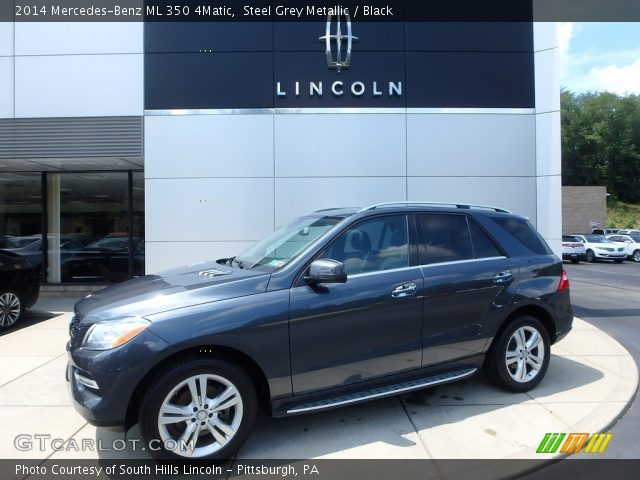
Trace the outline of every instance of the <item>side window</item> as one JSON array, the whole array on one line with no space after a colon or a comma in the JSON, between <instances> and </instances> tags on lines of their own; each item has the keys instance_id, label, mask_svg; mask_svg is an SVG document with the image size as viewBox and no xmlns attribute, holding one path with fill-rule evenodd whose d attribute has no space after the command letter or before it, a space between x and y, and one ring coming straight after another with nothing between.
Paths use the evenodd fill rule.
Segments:
<instances>
[{"instance_id":1,"label":"side window","mask_svg":"<svg viewBox=\"0 0 640 480\"><path fill-rule=\"evenodd\" d=\"M532 253L543 255L546 255L552 253L542 238L532 225L527 221L522 219L505 217L492 217L491 220L497 224L505 230L516 240Z\"/></svg>"},{"instance_id":2,"label":"side window","mask_svg":"<svg viewBox=\"0 0 640 480\"><path fill-rule=\"evenodd\" d=\"M408 226L406 215L394 215L381 217L363 221L351 227L340 235L321 255L322 258L330 258L342 262L348 275L370 272L381 271L409 266Z\"/></svg>"},{"instance_id":3,"label":"side window","mask_svg":"<svg viewBox=\"0 0 640 480\"><path fill-rule=\"evenodd\" d=\"M486 258L503 256L502 253L492 240L474 220L469 219L469 223L474 250L475 258Z\"/></svg>"},{"instance_id":4,"label":"side window","mask_svg":"<svg viewBox=\"0 0 640 480\"><path fill-rule=\"evenodd\" d=\"M462 215L434 214L419 215L419 221L423 231L427 257L426 263L434 263L455 261L473 259L473 252L470 234L467 224L466 216Z\"/></svg>"}]
</instances>

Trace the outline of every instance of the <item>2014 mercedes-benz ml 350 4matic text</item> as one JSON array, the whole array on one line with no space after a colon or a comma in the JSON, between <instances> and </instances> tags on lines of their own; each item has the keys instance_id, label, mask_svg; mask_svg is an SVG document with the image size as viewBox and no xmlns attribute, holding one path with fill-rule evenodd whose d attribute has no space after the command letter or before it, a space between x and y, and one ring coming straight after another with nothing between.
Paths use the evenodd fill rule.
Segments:
<instances>
[{"instance_id":1,"label":"2014 mercedes-benz ml 350 4matic text","mask_svg":"<svg viewBox=\"0 0 640 480\"><path fill-rule=\"evenodd\" d=\"M77 411L94 425L129 428L139 421L144 439L157 457L223 459L233 455L249 435L259 405L276 417L317 411L468 378L482 368L493 382L513 392L525 392L541 382L550 363L550 346L568 333L572 324L569 284L561 263L527 219L498 208L467 205L395 202L362 208L325 209L298 218L236 257L196 264L134 279L95 293L77 303L70 324L67 377Z\"/></svg>"}]
</instances>

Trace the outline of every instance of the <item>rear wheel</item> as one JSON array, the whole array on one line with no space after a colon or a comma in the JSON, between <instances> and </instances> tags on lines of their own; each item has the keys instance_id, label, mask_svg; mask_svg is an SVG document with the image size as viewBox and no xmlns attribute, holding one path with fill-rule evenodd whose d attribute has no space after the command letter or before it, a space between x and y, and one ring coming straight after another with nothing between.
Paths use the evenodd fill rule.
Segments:
<instances>
[{"instance_id":1,"label":"rear wheel","mask_svg":"<svg viewBox=\"0 0 640 480\"><path fill-rule=\"evenodd\" d=\"M162 459L198 459L219 460L231 458L243 444L250 432L256 416L257 402L255 390L249 376L240 366L219 359L194 359L177 365L161 374L148 391L141 405L140 417L143 437L153 456Z\"/></svg>"},{"instance_id":2,"label":"rear wheel","mask_svg":"<svg viewBox=\"0 0 640 480\"><path fill-rule=\"evenodd\" d=\"M490 379L499 386L505 389L516 392L525 392L535 387L543 378L547 370L550 358L550 342L548 332L542 323L536 317L526 315L517 318L511 322L494 342L488 354L485 364L485 372Z\"/></svg>"},{"instance_id":3,"label":"rear wheel","mask_svg":"<svg viewBox=\"0 0 640 480\"><path fill-rule=\"evenodd\" d=\"M8 329L14 326L16 322L20 319L24 311L24 306L20 297L16 292L10 290L0 291L0 330Z\"/></svg>"},{"instance_id":4,"label":"rear wheel","mask_svg":"<svg viewBox=\"0 0 640 480\"><path fill-rule=\"evenodd\" d=\"M590 263L592 263L596 260L594 252L591 250L587 250L586 255L586 261Z\"/></svg>"}]
</instances>

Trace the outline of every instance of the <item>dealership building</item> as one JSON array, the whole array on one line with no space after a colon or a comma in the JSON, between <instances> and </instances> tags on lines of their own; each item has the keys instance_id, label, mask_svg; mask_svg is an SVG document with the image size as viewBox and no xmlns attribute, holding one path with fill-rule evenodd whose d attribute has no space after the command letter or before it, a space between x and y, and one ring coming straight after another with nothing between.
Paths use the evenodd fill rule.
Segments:
<instances>
[{"instance_id":1,"label":"dealership building","mask_svg":"<svg viewBox=\"0 0 640 480\"><path fill-rule=\"evenodd\" d=\"M104 22L0 23L0 235L1 245L43 263L47 283L112 282L182 264L236 254L295 216L327 207L362 206L385 201L438 201L499 206L530 218L557 254L561 243L560 85L557 65L558 41L555 23L516 22L512 23L360 22L340 17L340 39L336 39L337 17L327 22L179 23Z\"/></svg>"}]
</instances>

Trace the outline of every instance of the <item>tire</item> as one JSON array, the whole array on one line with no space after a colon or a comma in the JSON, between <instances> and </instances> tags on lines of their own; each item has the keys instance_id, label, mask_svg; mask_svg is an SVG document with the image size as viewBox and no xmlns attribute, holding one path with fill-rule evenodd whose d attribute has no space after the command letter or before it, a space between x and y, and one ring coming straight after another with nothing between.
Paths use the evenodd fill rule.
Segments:
<instances>
[{"instance_id":1,"label":"tire","mask_svg":"<svg viewBox=\"0 0 640 480\"><path fill-rule=\"evenodd\" d=\"M578 259L572 259L570 260L572 264L577 264L581 261Z\"/></svg>"},{"instance_id":2,"label":"tire","mask_svg":"<svg viewBox=\"0 0 640 480\"><path fill-rule=\"evenodd\" d=\"M587 250L585 259L588 263L592 263L596 261L596 258L594 252L591 250Z\"/></svg>"},{"instance_id":3,"label":"tire","mask_svg":"<svg viewBox=\"0 0 640 480\"><path fill-rule=\"evenodd\" d=\"M12 290L4 290L0 292L0 330L6 330L12 328L21 318L25 310L23 301L19 294Z\"/></svg>"},{"instance_id":4,"label":"tire","mask_svg":"<svg viewBox=\"0 0 640 480\"><path fill-rule=\"evenodd\" d=\"M639 250L635 250L633 253L632 258L635 262L640 262L640 248Z\"/></svg>"},{"instance_id":5,"label":"tire","mask_svg":"<svg viewBox=\"0 0 640 480\"><path fill-rule=\"evenodd\" d=\"M543 378L547 370L550 358L550 342L548 333L541 321L532 316L525 315L518 317L509 323L500 335L494 341L487 355L484 368L488 378L503 389L515 392L526 392L538 385ZM533 347L528 347L525 354L520 353L521 334L524 334L524 345L528 344L537 337L537 341Z\"/></svg>"},{"instance_id":6,"label":"tire","mask_svg":"<svg viewBox=\"0 0 640 480\"><path fill-rule=\"evenodd\" d=\"M240 448L250 433L256 416L257 406L256 391L249 376L243 368L238 365L219 359L204 358L187 360L161 372L148 389L141 404L139 417L143 439L152 455L158 459L192 459L223 460L231 458ZM205 396L201 397L201 381L205 381ZM228 407L220 410L219 405ZM192 443L193 449L187 448Z\"/></svg>"}]
</instances>

